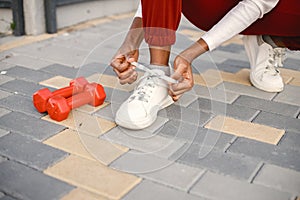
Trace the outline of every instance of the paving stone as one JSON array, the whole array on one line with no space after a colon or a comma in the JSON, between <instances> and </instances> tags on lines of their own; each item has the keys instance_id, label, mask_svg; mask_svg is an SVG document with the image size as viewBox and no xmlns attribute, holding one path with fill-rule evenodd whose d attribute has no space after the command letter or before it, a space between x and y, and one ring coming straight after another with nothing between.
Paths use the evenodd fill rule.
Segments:
<instances>
[{"instance_id":1,"label":"paving stone","mask_svg":"<svg viewBox=\"0 0 300 200\"><path fill-rule=\"evenodd\" d=\"M94 74L86 78L90 82L95 82L100 84L106 87L108 87L120 90L127 91L131 91L135 88L136 82L132 84L128 84L122 85L119 83L118 77L114 75L110 75L102 74L96 73L98 74Z\"/></svg>"},{"instance_id":2,"label":"paving stone","mask_svg":"<svg viewBox=\"0 0 300 200\"><path fill-rule=\"evenodd\" d=\"M0 99L5 98L13 94L11 93L7 92L0 89Z\"/></svg>"},{"instance_id":3,"label":"paving stone","mask_svg":"<svg viewBox=\"0 0 300 200\"><path fill-rule=\"evenodd\" d=\"M7 75L15 78L20 79L31 82L35 82L36 83L46 79L48 79L53 76L52 74L40 71L34 70L19 66L14 66L16 67L11 68L7 71Z\"/></svg>"},{"instance_id":4,"label":"paving stone","mask_svg":"<svg viewBox=\"0 0 300 200\"><path fill-rule=\"evenodd\" d=\"M242 95L232 104L237 105L246 106L255 109L273 113L282 115L286 116L295 117L299 112L299 107L288 104L271 101L269 101L253 97L247 96Z\"/></svg>"},{"instance_id":5,"label":"paving stone","mask_svg":"<svg viewBox=\"0 0 300 200\"><path fill-rule=\"evenodd\" d=\"M110 164L114 160L126 152L129 149L122 146L108 142L108 141L103 140L87 135L81 134L72 130L68 129L48 139L44 143L53 147L60 149L69 153L93 160L97 160L106 165Z\"/></svg>"},{"instance_id":6,"label":"paving stone","mask_svg":"<svg viewBox=\"0 0 300 200\"><path fill-rule=\"evenodd\" d=\"M0 128L0 138L8 134L10 132L6 130Z\"/></svg>"},{"instance_id":7,"label":"paving stone","mask_svg":"<svg viewBox=\"0 0 300 200\"><path fill-rule=\"evenodd\" d=\"M0 107L0 117L1 117L11 112L10 110L3 108ZM1 98L0 101L1 103Z\"/></svg>"},{"instance_id":8,"label":"paving stone","mask_svg":"<svg viewBox=\"0 0 300 200\"><path fill-rule=\"evenodd\" d=\"M5 136L1 137L0 142L0 154L12 160L23 163L24 165L29 166L38 170L42 171L67 155L65 152L53 148L36 141L24 136L18 134L12 133Z\"/></svg>"},{"instance_id":9,"label":"paving stone","mask_svg":"<svg viewBox=\"0 0 300 200\"><path fill-rule=\"evenodd\" d=\"M290 104L298 106L300 106L299 96L300 92L300 87L291 85L286 85L283 91L277 95L274 99L274 101Z\"/></svg>"},{"instance_id":10,"label":"paving stone","mask_svg":"<svg viewBox=\"0 0 300 200\"><path fill-rule=\"evenodd\" d=\"M78 187L82 187L91 192L113 199L119 199L132 189L136 185L142 180L135 176L114 170L107 167L98 162L72 155L43 172L49 175L61 179Z\"/></svg>"},{"instance_id":11,"label":"paving stone","mask_svg":"<svg viewBox=\"0 0 300 200\"><path fill-rule=\"evenodd\" d=\"M3 61L0 61L0 71L5 71L10 68L15 66L15 64L7 63Z\"/></svg>"},{"instance_id":12,"label":"paving stone","mask_svg":"<svg viewBox=\"0 0 300 200\"><path fill-rule=\"evenodd\" d=\"M220 90L225 89L225 91L226 91L242 95L246 95L255 97L268 100L270 100L278 93L270 93L262 91L254 87L233 83L228 82L224 82L224 84L221 84L216 88Z\"/></svg>"},{"instance_id":13,"label":"paving stone","mask_svg":"<svg viewBox=\"0 0 300 200\"><path fill-rule=\"evenodd\" d=\"M230 58L234 60L243 61L247 62L248 60L248 58L245 51L241 51L238 53L233 53L226 51L222 51L218 49L217 49L211 53L212 55L217 56L223 58Z\"/></svg>"},{"instance_id":14,"label":"paving stone","mask_svg":"<svg viewBox=\"0 0 300 200\"><path fill-rule=\"evenodd\" d=\"M203 74L193 74L194 83L202 86L207 87L213 88L220 84L222 81L221 76L206 76L204 72Z\"/></svg>"},{"instance_id":15,"label":"paving stone","mask_svg":"<svg viewBox=\"0 0 300 200\"><path fill-rule=\"evenodd\" d=\"M168 199L177 200L181 200L185 199L192 200L204 200L203 198L192 195L189 194L182 191L180 191L158 184L152 182L147 180L144 180L135 188L126 195L123 199L124 200L137 200L141 199L146 200L154 200L152 199L159 200L164 200Z\"/></svg>"},{"instance_id":16,"label":"paving stone","mask_svg":"<svg viewBox=\"0 0 300 200\"><path fill-rule=\"evenodd\" d=\"M130 131L127 129L116 127L110 131L106 134L102 136L103 139L119 144L123 145L132 149L140 151L157 155L161 157L167 158L180 148L180 147L184 145L184 142L175 140L172 140L165 137L160 136L155 133L147 131L139 131L137 135L135 131Z\"/></svg>"},{"instance_id":17,"label":"paving stone","mask_svg":"<svg viewBox=\"0 0 300 200\"><path fill-rule=\"evenodd\" d=\"M232 176L239 179L246 180L251 176L253 172L257 167L259 160L251 157L243 156L237 154L225 153L221 149L211 147L207 148L201 144L194 143L187 148L183 147L184 148L178 150L175 154L171 156L170 160L174 160L174 158L179 158L175 161L177 162L196 167L204 168L221 174L228 175Z\"/></svg>"},{"instance_id":18,"label":"paving stone","mask_svg":"<svg viewBox=\"0 0 300 200\"><path fill-rule=\"evenodd\" d=\"M255 178L253 182L255 184L263 185L264 186L269 187L282 191L284 191L298 195L300 190L299 191L300 185L300 172L299 172L284 168L273 165L265 164L259 172L257 176Z\"/></svg>"},{"instance_id":19,"label":"paving stone","mask_svg":"<svg viewBox=\"0 0 300 200\"><path fill-rule=\"evenodd\" d=\"M175 105L184 106L182 107L187 107L198 98L195 94L191 94L185 93L185 95L184 93L176 103L175 101Z\"/></svg>"},{"instance_id":20,"label":"paving stone","mask_svg":"<svg viewBox=\"0 0 300 200\"><path fill-rule=\"evenodd\" d=\"M106 101L108 101L112 103L121 104L128 99L131 94L131 93L127 92L129 91L124 91L113 88L108 87L104 87L106 94Z\"/></svg>"},{"instance_id":21,"label":"paving stone","mask_svg":"<svg viewBox=\"0 0 300 200\"><path fill-rule=\"evenodd\" d=\"M109 199L105 198L104 197L97 194L93 193L81 188L77 188L73 190L68 194L62 198L60 199L63 200L107 200Z\"/></svg>"},{"instance_id":22,"label":"paving stone","mask_svg":"<svg viewBox=\"0 0 300 200\"><path fill-rule=\"evenodd\" d=\"M183 107L174 104L164 109L159 111L158 116L160 116L169 119L174 119L180 121L186 122L199 126L204 126L212 117L212 115L208 113L200 111L187 108Z\"/></svg>"},{"instance_id":23,"label":"paving stone","mask_svg":"<svg viewBox=\"0 0 300 200\"><path fill-rule=\"evenodd\" d=\"M198 100L191 104L188 108L190 108L194 110L203 110L201 111L212 113L217 115L220 114L224 115L238 119L246 121L250 121L257 115L259 111L254 109L253 109L243 106L228 104L216 101L203 98L199 98Z\"/></svg>"},{"instance_id":24,"label":"paving stone","mask_svg":"<svg viewBox=\"0 0 300 200\"><path fill-rule=\"evenodd\" d=\"M5 75L2 75L1 73L0 78L0 85L10 81L13 80L15 79L9 76Z\"/></svg>"},{"instance_id":25,"label":"paving stone","mask_svg":"<svg viewBox=\"0 0 300 200\"><path fill-rule=\"evenodd\" d=\"M279 142L278 146L281 147L293 149L300 151L300 147L299 143L300 139L300 135L299 132L295 132L287 131L284 135L280 142Z\"/></svg>"},{"instance_id":26,"label":"paving stone","mask_svg":"<svg viewBox=\"0 0 300 200\"><path fill-rule=\"evenodd\" d=\"M204 171L204 170L177 163L160 158L155 156L133 151L130 151L117 160L112 163L111 167L120 170L137 174L142 177L146 179L179 189L180 190L188 191L191 186L199 177Z\"/></svg>"},{"instance_id":27,"label":"paving stone","mask_svg":"<svg viewBox=\"0 0 300 200\"><path fill-rule=\"evenodd\" d=\"M291 198L291 194L279 191L266 187L252 184L242 181L234 179L230 177L217 174L209 172L208 171L194 187L191 191L192 194L200 195L211 199L238 200L242 198L244 200L254 200L252 199L261 200L288 200Z\"/></svg>"},{"instance_id":28,"label":"paving stone","mask_svg":"<svg viewBox=\"0 0 300 200\"><path fill-rule=\"evenodd\" d=\"M267 144L245 138L239 138L229 147L228 152L229 152L237 154L245 155L258 159L265 162L266 163L273 164L284 167L300 171L300 151L289 148L286 148L274 145Z\"/></svg>"},{"instance_id":29,"label":"paving stone","mask_svg":"<svg viewBox=\"0 0 300 200\"><path fill-rule=\"evenodd\" d=\"M209 122L205 127L211 129L235 135L239 137L244 137L263 142L276 145L278 143L285 132L285 130L263 125L239 120L227 117L221 116L219 115Z\"/></svg>"},{"instance_id":30,"label":"paving stone","mask_svg":"<svg viewBox=\"0 0 300 200\"><path fill-rule=\"evenodd\" d=\"M0 177L1 175L0 188L4 193L19 199L30 200L38 200L42 199L47 200L58 199L69 192L73 187L65 183L47 176L44 174L33 169L12 161L6 161L1 163L0 164ZM30 180L30 184L28 184L28 180Z\"/></svg>"},{"instance_id":31,"label":"paving stone","mask_svg":"<svg viewBox=\"0 0 300 200\"><path fill-rule=\"evenodd\" d=\"M0 163L6 161L7 159L3 157L0 156ZM1 196L1 191L0 193L0 198Z\"/></svg>"},{"instance_id":32,"label":"paving stone","mask_svg":"<svg viewBox=\"0 0 300 200\"><path fill-rule=\"evenodd\" d=\"M24 135L31 137L39 141L45 140L47 138L62 131L65 128L62 126L44 121L45 120L38 119L22 113L16 112L12 112L0 118L0 127L1 127L6 130L11 131Z\"/></svg>"},{"instance_id":33,"label":"paving stone","mask_svg":"<svg viewBox=\"0 0 300 200\"><path fill-rule=\"evenodd\" d=\"M282 129L284 129L290 131L299 132L300 130L300 119L296 119L291 117L288 117L276 114L264 112L261 112L253 121L254 123L263 124L277 128Z\"/></svg>"},{"instance_id":34,"label":"paving stone","mask_svg":"<svg viewBox=\"0 0 300 200\"><path fill-rule=\"evenodd\" d=\"M52 64L52 62L44 60L38 59L40 58L33 57L29 55L15 55L7 59L5 59L5 62L15 65L22 66L31 69L38 70L42 68L51 64ZM32 55L34 55L33 53Z\"/></svg>"},{"instance_id":35,"label":"paving stone","mask_svg":"<svg viewBox=\"0 0 300 200\"><path fill-rule=\"evenodd\" d=\"M48 115L42 118L42 119L47 121L53 123L70 128L70 129L78 131L79 133L86 134L97 137L105 133L116 126L114 122L106 120L102 118L96 116L92 116L86 113L77 111L75 111L77 110L73 111L69 114L68 118L60 122L58 122L52 119Z\"/></svg>"},{"instance_id":36,"label":"paving stone","mask_svg":"<svg viewBox=\"0 0 300 200\"><path fill-rule=\"evenodd\" d=\"M93 114L96 116L98 116L102 118L107 120L114 121L115 119L115 115L120 106L120 104L114 103L110 103L109 105L101 109L100 109Z\"/></svg>"},{"instance_id":37,"label":"paving stone","mask_svg":"<svg viewBox=\"0 0 300 200\"><path fill-rule=\"evenodd\" d=\"M0 194L0 198L4 197L4 195L1 191Z\"/></svg>"},{"instance_id":38,"label":"paving stone","mask_svg":"<svg viewBox=\"0 0 300 200\"><path fill-rule=\"evenodd\" d=\"M230 59L227 59L227 60L217 65L220 70L232 73L235 73L239 71L243 68L250 68L249 62L243 61L234 60Z\"/></svg>"},{"instance_id":39,"label":"paving stone","mask_svg":"<svg viewBox=\"0 0 300 200\"><path fill-rule=\"evenodd\" d=\"M72 79L75 79L73 78L77 77L78 69L64 65L58 64L54 64L50 65L41 69L41 71L47 72L58 76L58 75ZM40 79L42 80L46 80L47 78L43 78L45 79ZM51 77L47 77L49 78Z\"/></svg>"},{"instance_id":40,"label":"paving stone","mask_svg":"<svg viewBox=\"0 0 300 200\"><path fill-rule=\"evenodd\" d=\"M287 58L284 62L284 67L289 69L298 70L300 69L299 64L299 59L289 58Z\"/></svg>"},{"instance_id":41,"label":"paving stone","mask_svg":"<svg viewBox=\"0 0 300 200\"><path fill-rule=\"evenodd\" d=\"M83 71L89 71L95 73L105 74L109 75L116 76L115 72L114 72L112 67L106 64L101 63L97 62L93 62L91 63L85 64L80 67L79 70L79 74L84 74L85 72Z\"/></svg>"},{"instance_id":42,"label":"paving stone","mask_svg":"<svg viewBox=\"0 0 300 200\"><path fill-rule=\"evenodd\" d=\"M6 195L7 196L2 197L1 200L16 200L16 199Z\"/></svg>"},{"instance_id":43,"label":"paving stone","mask_svg":"<svg viewBox=\"0 0 300 200\"><path fill-rule=\"evenodd\" d=\"M44 80L38 83L41 85L58 89L60 88L69 86L70 82L72 79L61 76L56 76L49 79L45 80Z\"/></svg>"},{"instance_id":44,"label":"paving stone","mask_svg":"<svg viewBox=\"0 0 300 200\"><path fill-rule=\"evenodd\" d=\"M300 76L299 79L294 79L290 82L288 83L291 85L296 86L300 86Z\"/></svg>"},{"instance_id":45,"label":"paving stone","mask_svg":"<svg viewBox=\"0 0 300 200\"><path fill-rule=\"evenodd\" d=\"M32 82L25 81L21 80L13 80L1 85L0 84L0 88L3 90L15 93L24 95L29 96L31 97L36 91L42 88L42 87Z\"/></svg>"},{"instance_id":46,"label":"paving stone","mask_svg":"<svg viewBox=\"0 0 300 200\"><path fill-rule=\"evenodd\" d=\"M39 118L45 115L45 113L39 113L34 106L31 98L25 96L19 95L13 95L3 99L0 99L0 106L4 107L10 110L15 111L21 112L25 114L31 115L31 116Z\"/></svg>"},{"instance_id":47,"label":"paving stone","mask_svg":"<svg viewBox=\"0 0 300 200\"><path fill-rule=\"evenodd\" d=\"M200 97L213 100L228 103L230 104L240 95L233 92L226 91L223 87L219 86L224 84L221 84L217 87L219 87L219 89L213 88L209 88L198 85L196 85L193 87L193 91Z\"/></svg>"}]
</instances>

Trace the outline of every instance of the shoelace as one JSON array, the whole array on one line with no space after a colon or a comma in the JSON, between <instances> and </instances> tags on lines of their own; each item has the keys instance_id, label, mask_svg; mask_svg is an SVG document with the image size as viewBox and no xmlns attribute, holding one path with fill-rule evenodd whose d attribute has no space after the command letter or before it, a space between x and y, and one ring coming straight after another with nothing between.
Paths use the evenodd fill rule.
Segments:
<instances>
[{"instance_id":1,"label":"shoelace","mask_svg":"<svg viewBox=\"0 0 300 200\"><path fill-rule=\"evenodd\" d=\"M285 49L283 48L270 48L269 51L269 59L268 61L269 63L266 68L267 70L268 68L269 72L273 72L272 76L273 75L275 76L279 74L279 72L278 67L282 67L283 66L283 62L285 53Z\"/></svg>"},{"instance_id":2,"label":"shoelace","mask_svg":"<svg viewBox=\"0 0 300 200\"><path fill-rule=\"evenodd\" d=\"M135 99L139 100L140 101L149 102L150 95L148 94L152 93L153 88L155 88L157 84L155 81L155 78L158 78L166 81L172 83L178 83L178 81L169 77L165 75L159 74L155 71L152 70L141 64L136 62L134 62L130 63L139 69L146 72L148 74L147 75L142 77L139 81L138 83L138 87L136 88L134 93L130 96L129 100L131 101ZM147 80L147 81L145 80L146 78Z\"/></svg>"}]
</instances>

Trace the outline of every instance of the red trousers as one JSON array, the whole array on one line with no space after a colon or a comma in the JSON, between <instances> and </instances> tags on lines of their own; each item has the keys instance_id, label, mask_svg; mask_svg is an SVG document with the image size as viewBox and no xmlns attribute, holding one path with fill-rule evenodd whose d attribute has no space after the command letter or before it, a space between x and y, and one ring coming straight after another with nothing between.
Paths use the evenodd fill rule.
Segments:
<instances>
[{"instance_id":1,"label":"red trousers","mask_svg":"<svg viewBox=\"0 0 300 200\"><path fill-rule=\"evenodd\" d=\"M182 12L188 20L200 29L207 31L226 15L226 13L239 3L240 0L160 0L142 0L143 25L145 32L145 40L149 45L164 46L175 44L175 32L179 25L181 14ZM280 36L281 42L290 49L295 50L300 50L300 0L280 0L276 7L255 22L240 34L251 35L263 35Z\"/></svg>"}]
</instances>

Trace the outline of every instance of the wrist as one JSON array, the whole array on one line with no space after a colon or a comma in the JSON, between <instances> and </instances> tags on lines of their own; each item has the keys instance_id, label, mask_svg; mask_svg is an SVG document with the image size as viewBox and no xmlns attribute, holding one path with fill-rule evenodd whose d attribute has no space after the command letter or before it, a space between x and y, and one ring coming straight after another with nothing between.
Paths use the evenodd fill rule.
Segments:
<instances>
[{"instance_id":1,"label":"wrist","mask_svg":"<svg viewBox=\"0 0 300 200\"><path fill-rule=\"evenodd\" d=\"M181 51L180 56L187 60L190 63L192 63L193 60L202 54L209 50L208 47L207 43L202 39L199 39L197 42L192 45L182 52Z\"/></svg>"}]
</instances>

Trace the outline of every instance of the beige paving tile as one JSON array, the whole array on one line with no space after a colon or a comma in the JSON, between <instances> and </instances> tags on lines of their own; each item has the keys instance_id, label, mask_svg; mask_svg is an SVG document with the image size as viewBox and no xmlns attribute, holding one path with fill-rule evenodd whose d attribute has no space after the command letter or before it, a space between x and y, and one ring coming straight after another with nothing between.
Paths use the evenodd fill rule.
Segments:
<instances>
[{"instance_id":1,"label":"beige paving tile","mask_svg":"<svg viewBox=\"0 0 300 200\"><path fill-rule=\"evenodd\" d=\"M284 135L285 131L281 129L278 129L271 127L263 125L242 121L228 117L222 116L217 116L211 120L205 127L211 129L224 132L230 134L255 140L267 143L276 145L280 140L283 135Z\"/></svg>"},{"instance_id":2,"label":"beige paving tile","mask_svg":"<svg viewBox=\"0 0 300 200\"><path fill-rule=\"evenodd\" d=\"M196 84L204 86L213 88L214 87L215 87L223 81L219 78L217 78L210 76L205 76L202 74L193 74L194 82Z\"/></svg>"},{"instance_id":3,"label":"beige paving tile","mask_svg":"<svg viewBox=\"0 0 300 200\"><path fill-rule=\"evenodd\" d=\"M45 174L49 175L69 183L76 186L111 199L120 199L142 180L141 179L133 175L111 169L104 165L99 162L94 161L77 156L71 154L70 156L44 171Z\"/></svg>"},{"instance_id":4,"label":"beige paving tile","mask_svg":"<svg viewBox=\"0 0 300 200\"><path fill-rule=\"evenodd\" d=\"M129 149L120 145L114 144L108 141L104 140L91 136L83 134L80 134L76 131L70 129L66 129L60 133L48 139L44 143L51 146L76 155L92 160L97 160L106 165L110 164L110 163L129 150Z\"/></svg>"},{"instance_id":5,"label":"beige paving tile","mask_svg":"<svg viewBox=\"0 0 300 200\"><path fill-rule=\"evenodd\" d=\"M75 109L76 110L81 111L79 112L84 112L90 114L91 114L109 105L111 103L107 102L104 102L103 104L97 107L92 106L87 104L88 105L84 105L80 107Z\"/></svg>"},{"instance_id":6,"label":"beige paving tile","mask_svg":"<svg viewBox=\"0 0 300 200\"><path fill-rule=\"evenodd\" d=\"M108 199L103 197L97 194L93 193L81 188L77 188L73 190L70 193L65 196L60 199L62 200L110 200Z\"/></svg>"},{"instance_id":7,"label":"beige paving tile","mask_svg":"<svg viewBox=\"0 0 300 200\"><path fill-rule=\"evenodd\" d=\"M116 124L115 123L99 117L90 115L89 114L77 111L72 111L69 115L67 119L60 122L51 119L48 115L42 118L42 119L65 126L71 129L76 130L80 133L82 133L97 137L108 131L116 126Z\"/></svg>"},{"instance_id":8,"label":"beige paving tile","mask_svg":"<svg viewBox=\"0 0 300 200\"><path fill-rule=\"evenodd\" d=\"M245 70L247 69L242 70L235 74L227 72L216 70L210 69L204 72L204 76L210 77L214 77L218 78L222 81L227 82L229 82L251 86L251 84L249 80L249 71Z\"/></svg>"},{"instance_id":9,"label":"beige paving tile","mask_svg":"<svg viewBox=\"0 0 300 200\"><path fill-rule=\"evenodd\" d=\"M235 36L222 44L221 46L225 46L233 43L236 44L243 45L242 37L244 37L242 35L238 35L236 36Z\"/></svg>"},{"instance_id":10,"label":"beige paving tile","mask_svg":"<svg viewBox=\"0 0 300 200\"><path fill-rule=\"evenodd\" d=\"M288 83L291 85L298 86L300 86L300 76L299 78L295 78L291 80L292 81Z\"/></svg>"},{"instance_id":11,"label":"beige paving tile","mask_svg":"<svg viewBox=\"0 0 300 200\"><path fill-rule=\"evenodd\" d=\"M128 91L132 91L134 89L135 85L136 84L129 84L121 85L119 82L118 78L115 76L103 74L93 74L86 79L91 82L95 82L107 87L114 88L121 90Z\"/></svg>"},{"instance_id":12,"label":"beige paving tile","mask_svg":"<svg viewBox=\"0 0 300 200\"><path fill-rule=\"evenodd\" d=\"M54 77L53 77L49 79L43 81L39 83L39 84L50 87L55 88L60 88L69 86L69 84L72 79L61 76L56 76Z\"/></svg>"}]
</instances>

